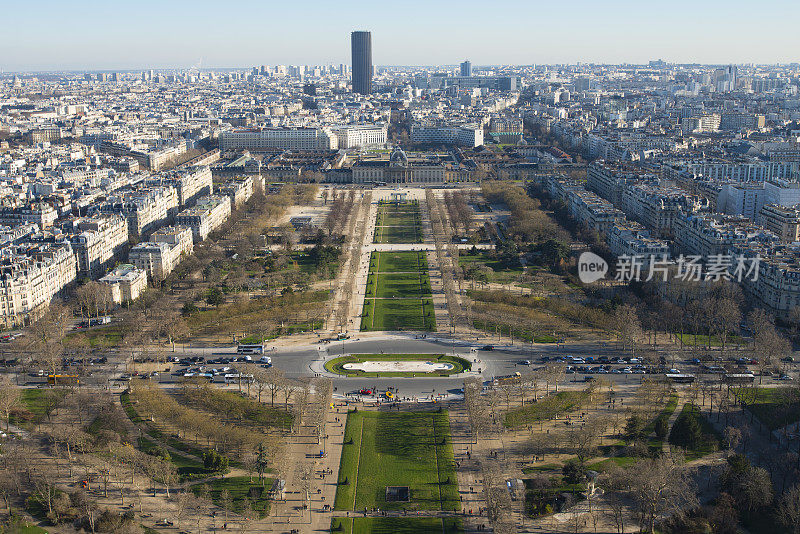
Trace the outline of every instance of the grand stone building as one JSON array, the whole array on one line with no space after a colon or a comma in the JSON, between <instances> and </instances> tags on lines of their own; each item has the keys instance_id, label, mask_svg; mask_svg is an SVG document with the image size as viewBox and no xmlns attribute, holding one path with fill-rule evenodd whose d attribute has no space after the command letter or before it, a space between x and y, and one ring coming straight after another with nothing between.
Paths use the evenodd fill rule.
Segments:
<instances>
[{"instance_id":1,"label":"grand stone building","mask_svg":"<svg viewBox=\"0 0 800 534\"><path fill-rule=\"evenodd\" d=\"M356 162L352 168L352 175L353 183L360 184L382 182L389 184L424 184L443 183L446 179L446 165L440 161L420 159L410 159L402 149L396 148L391 154L388 160L384 159L378 160L364 160Z\"/></svg>"}]
</instances>

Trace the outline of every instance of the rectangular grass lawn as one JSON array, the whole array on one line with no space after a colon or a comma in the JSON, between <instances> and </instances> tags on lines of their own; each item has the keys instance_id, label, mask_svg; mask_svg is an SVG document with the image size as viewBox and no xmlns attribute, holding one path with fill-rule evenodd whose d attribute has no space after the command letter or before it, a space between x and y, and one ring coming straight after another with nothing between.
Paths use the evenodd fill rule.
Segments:
<instances>
[{"instance_id":1,"label":"rectangular grass lawn","mask_svg":"<svg viewBox=\"0 0 800 534\"><path fill-rule=\"evenodd\" d=\"M376 223L377 226L417 226L419 223L419 211L410 210L406 211L389 211L385 210L381 211L377 218Z\"/></svg>"},{"instance_id":2,"label":"rectangular grass lawn","mask_svg":"<svg viewBox=\"0 0 800 534\"><path fill-rule=\"evenodd\" d=\"M431 296L431 287L425 251L412 251L410 252L373 252L370 259L370 270L367 281L361 325L361 331L400 330L420 330L433 331L436 327L435 316Z\"/></svg>"},{"instance_id":3,"label":"rectangular grass lawn","mask_svg":"<svg viewBox=\"0 0 800 534\"><path fill-rule=\"evenodd\" d=\"M426 253L422 251L410 252L386 252L372 253L376 256L372 262L375 267L374 272L406 272L427 271L427 266Z\"/></svg>"},{"instance_id":4,"label":"rectangular grass lawn","mask_svg":"<svg viewBox=\"0 0 800 534\"><path fill-rule=\"evenodd\" d=\"M426 326L426 321L424 301L420 299L376 299L374 302L374 318L371 329L376 330L420 330L429 329Z\"/></svg>"},{"instance_id":5,"label":"rectangular grass lawn","mask_svg":"<svg viewBox=\"0 0 800 534\"><path fill-rule=\"evenodd\" d=\"M389 518L378 517L374 518L333 518L331 525L331 532L340 532L344 534L457 534L463 532L461 519L452 517L442 518Z\"/></svg>"},{"instance_id":6,"label":"rectangular grass lawn","mask_svg":"<svg viewBox=\"0 0 800 534\"><path fill-rule=\"evenodd\" d=\"M375 230L374 242L381 244L409 244L422 243L422 236L421 229L417 226L377 226Z\"/></svg>"},{"instance_id":7,"label":"rectangular grass lawn","mask_svg":"<svg viewBox=\"0 0 800 534\"><path fill-rule=\"evenodd\" d=\"M421 275L418 273L404 273L400 274L382 273L377 275L377 292L376 297L381 298L417 298L431 295L430 284L427 273Z\"/></svg>"},{"instance_id":8,"label":"rectangular grass lawn","mask_svg":"<svg viewBox=\"0 0 800 534\"><path fill-rule=\"evenodd\" d=\"M356 510L375 507L385 510L458 510L460 505L447 412L387 412L362 411L348 413L335 506L336 510ZM405 502L386 502L386 486L408 486L411 500Z\"/></svg>"},{"instance_id":9,"label":"rectangular grass lawn","mask_svg":"<svg viewBox=\"0 0 800 534\"><path fill-rule=\"evenodd\" d=\"M361 322L361 331L412 330L435 331L436 327L435 314L432 301L428 299L381 299L365 298Z\"/></svg>"}]
</instances>

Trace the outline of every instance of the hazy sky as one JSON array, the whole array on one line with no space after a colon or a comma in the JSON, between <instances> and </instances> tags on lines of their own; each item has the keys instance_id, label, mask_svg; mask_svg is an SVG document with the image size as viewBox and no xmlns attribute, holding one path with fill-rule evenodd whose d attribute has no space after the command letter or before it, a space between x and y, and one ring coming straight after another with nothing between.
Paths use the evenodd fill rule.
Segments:
<instances>
[{"instance_id":1,"label":"hazy sky","mask_svg":"<svg viewBox=\"0 0 800 534\"><path fill-rule=\"evenodd\" d=\"M468 57L474 65L589 62L608 63L640 63L659 58L679 62L724 63L771 63L800 61L800 0L570 0L445 1L441 0L363 1L309 0L288 2L237 0L140 0L132 3L115 0L25 0L12 2L1 2L0 67L4 70L187 68L202 60L203 67L244 67L263 64L349 64L349 33L358 28L372 31L374 64L379 65L415 65L454 64Z\"/></svg>"}]
</instances>

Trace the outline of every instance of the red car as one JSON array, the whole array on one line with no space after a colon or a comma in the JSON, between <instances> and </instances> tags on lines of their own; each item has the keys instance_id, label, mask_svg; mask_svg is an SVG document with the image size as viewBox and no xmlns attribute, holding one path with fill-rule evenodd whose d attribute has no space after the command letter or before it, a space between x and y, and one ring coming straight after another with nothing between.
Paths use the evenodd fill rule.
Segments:
<instances>
[{"instance_id":1,"label":"red car","mask_svg":"<svg viewBox=\"0 0 800 534\"><path fill-rule=\"evenodd\" d=\"M371 389L361 389L360 391L359 389L359 394L364 395L371 395L373 394L373 390Z\"/></svg>"}]
</instances>

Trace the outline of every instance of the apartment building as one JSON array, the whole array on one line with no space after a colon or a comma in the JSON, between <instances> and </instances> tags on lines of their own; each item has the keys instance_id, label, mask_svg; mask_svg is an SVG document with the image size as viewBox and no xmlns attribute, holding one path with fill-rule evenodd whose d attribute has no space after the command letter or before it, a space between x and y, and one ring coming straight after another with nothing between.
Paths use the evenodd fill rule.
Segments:
<instances>
[{"instance_id":1,"label":"apartment building","mask_svg":"<svg viewBox=\"0 0 800 534\"><path fill-rule=\"evenodd\" d=\"M712 255L727 254L732 248L745 246L749 242L750 234L743 231L732 224L728 224L709 215L692 215L677 218L674 230L676 248L688 255L699 255L707 258Z\"/></svg>"},{"instance_id":2,"label":"apartment building","mask_svg":"<svg viewBox=\"0 0 800 534\"><path fill-rule=\"evenodd\" d=\"M670 258L669 244L665 241L653 238L648 230L636 222L629 221L611 226L607 232L606 241L610 251L616 256L633 256L641 260L642 267L647 267L651 259L658 260L666 260Z\"/></svg>"},{"instance_id":3,"label":"apartment building","mask_svg":"<svg viewBox=\"0 0 800 534\"><path fill-rule=\"evenodd\" d=\"M790 246L782 245L780 246L764 246L744 247L734 251L737 255L741 254L748 258L759 257L757 272L742 277L741 282L742 289L749 301L762 307L768 312L786 320L794 308L800 307L800 249L795 245Z\"/></svg>"},{"instance_id":4,"label":"apartment building","mask_svg":"<svg viewBox=\"0 0 800 534\"><path fill-rule=\"evenodd\" d=\"M338 137L328 128L264 128L262 129L240 130L221 132L219 138L220 150L247 150L255 152L274 150L338 150Z\"/></svg>"},{"instance_id":5,"label":"apartment building","mask_svg":"<svg viewBox=\"0 0 800 534\"><path fill-rule=\"evenodd\" d=\"M254 192L254 183L255 181L253 176L247 176L233 179L217 186L217 195L226 195L230 197L232 203L233 209L239 208L251 198ZM263 177L255 177L262 182L262 190L263 188Z\"/></svg>"},{"instance_id":6,"label":"apartment building","mask_svg":"<svg viewBox=\"0 0 800 534\"><path fill-rule=\"evenodd\" d=\"M136 300L141 293L147 289L147 272L129 264L122 264L98 281L109 286L112 300L116 304L120 304Z\"/></svg>"},{"instance_id":7,"label":"apartment building","mask_svg":"<svg viewBox=\"0 0 800 534\"><path fill-rule=\"evenodd\" d=\"M0 247L2 247L13 244L17 244L27 237L38 232L39 230L38 226L32 223L27 223L17 226L0 226Z\"/></svg>"},{"instance_id":8,"label":"apartment building","mask_svg":"<svg viewBox=\"0 0 800 534\"><path fill-rule=\"evenodd\" d=\"M627 186L643 182L657 183L657 178L653 173L649 173L637 167L613 164L599 160L589 165L587 171L587 188L593 191L616 206L621 206L623 192Z\"/></svg>"},{"instance_id":9,"label":"apartment building","mask_svg":"<svg viewBox=\"0 0 800 534\"><path fill-rule=\"evenodd\" d=\"M108 180L110 176L114 171L110 168L94 167L85 166L76 168L66 168L61 171L61 180L67 183L71 183L77 186L99 187L104 180Z\"/></svg>"},{"instance_id":10,"label":"apartment building","mask_svg":"<svg viewBox=\"0 0 800 534\"><path fill-rule=\"evenodd\" d=\"M721 191L717 197L716 206L717 211L729 215L744 216L751 220L756 221L765 200L765 188L763 183L729 183L723 185Z\"/></svg>"},{"instance_id":11,"label":"apartment building","mask_svg":"<svg viewBox=\"0 0 800 534\"><path fill-rule=\"evenodd\" d=\"M767 230L778 236L782 243L792 243L800 241L800 211L795 207L786 207L774 204L767 204L761 208L759 215L759 223Z\"/></svg>"},{"instance_id":12,"label":"apartment building","mask_svg":"<svg viewBox=\"0 0 800 534\"><path fill-rule=\"evenodd\" d=\"M180 212L176 218L176 225L185 226L191 228L194 242L198 242L202 241L213 231L222 225L229 217L231 213L231 201L230 197L221 195L212 195L202 198L197 201L196 205Z\"/></svg>"},{"instance_id":13,"label":"apartment building","mask_svg":"<svg viewBox=\"0 0 800 534\"><path fill-rule=\"evenodd\" d=\"M170 186L142 188L111 197L108 201L97 209L103 213L119 213L127 219L130 234L136 236L143 236L168 223L174 216L178 208L178 198L176 190Z\"/></svg>"},{"instance_id":14,"label":"apartment building","mask_svg":"<svg viewBox=\"0 0 800 534\"><path fill-rule=\"evenodd\" d=\"M0 225L13 227L30 223L36 224L42 230L51 227L58 217L58 213L50 204L43 203L35 203L13 207L4 207L0 208Z\"/></svg>"},{"instance_id":15,"label":"apartment building","mask_svg":"<svg viewBox=\"0 0 800 534\"><path fill-rule=\"evenodd\" d=\"M483 128L479 125L475 124L453 125L446 125L442 126L436 125L414 124L411 128L411 133L410 138L413 143L426 144L436 144L453 145L471 147L476 147L484 144L484 139Z\"/></svg>"},{"instance_id":16,"label":"apartment building","mask_svg":"<svg viewBox=\"0 0 800 534\"><path fill-rule=\"evenodd\" d=\"M676 179L675 174L682 172L687 172L691 175L697 177L702 176L705 180L718 181L749 182L761 182L774 179L790 179L798 174L798 163L775 161L760 161L754 158L749 158L735 161L716 159L703 159L684 161L672 161L662 166L662 175L668 179Z\"/></svg>"},{"instance_id":17,"label":"apartment building","mask_svg":"<svg viewBox=\"0 0 800 534\"><path fill-rule=\"evenodd\" d=\"M115 259L119 259L128 243L129 233L129 227L126 219L120 215L110 214L102 216L80 218L73 221L72 230L73 234L69 238L77 259L79 278L96 278L105 272Z\"/></svg>"},{"instance_id":18,"label":"apartment building","mask_svg":"<svg viewBox=\"0 0 800 534\"><path fill-rule=\"evenodd\" d=\"M596 230L601 236L605 235L611 227L625 220L623 212L617 209L609 202L601 198L596 194L586 190L576 182L573 187L569 188L565 195L570 216L587 228Z\"/></svg>"},{"instance_id":19,"label":"apartment building","mask_svg":"<svg viewBox=\"0 0 800 534\"><path fill-rule=\"evenodd\" d=\"M77 274L77 262L69 241L29 242L0 249L0 320L6 328L24 325L29 317L38 315L52 300L57 295L63 292L67 286L75 281Z\"/></svg>"},{"instance_id":20,"label":"apartment building","mask_svg":"<svg viewBox=\"0 0 800 534\"><path fill-rule=\"evenodd\" d=\"M193 235L191 229L183 226L170 226L161 228L153 233L150 238L150 242L168 243L177 247L180 255L189 255L193 253Z\"/></svg>"},{"instance_id":21,"label":"apartment building","mask_svg":"<svg viewBox=\"0 0 800 534\"><path fill-rule=\"evenodd\" d=\"M346 126L332 127L332 131L337 135L339 149L346 149L381 146L386 144L388 135L388 127L385 125L350 125Z\"/></svg>"},{"instance_id":22,"label":"apartment building","mask_svg":"<svg viewBox=\"0 0 800 534\"><path fill-rule=\"evenodd\" d=\"M707 206L707 202L705 202L698 197L688 195L683 191L678 189L661 187L648 184L637 183L629 185L622 190L619 206L629 219L640 222L657 236L668 236L672 234L675 221L678 217L693 213Z\"/></svg>"},{"instance_id":23,"label":"apartment building","mask_svg":"<svg viewBox=\"0 0 800 534\"><path fill-rule=\"evenodd\" d=\"M28 135L30 142L35 144L57 140L61 139L63 136L63 129L56 127L52 127L50 128L42 128L31 130Z\"/></svg>"},{"instance_id":24,"label":"apartment building","mask_svg":"<svg viewBox=\"0 0 800 534\"><path fill-rule=\"evenodd\" d=\"M162 178L147 181L149 185L160 185L173 187L177 192L179 207L183 208L191 206L198 198L212 194L213 192L212 172L210 167L206 165L202 165L182 169L170 172Z\"/></svg>"},{"instance_id":25,"label":"apartment building","mask_svg":"<svg viewBox=\"0 0 800 534\"><path fill-rule=\"evenodd\" d=\"M139 269L147 272L151 280L156 281L164 280L179 264L183 256L191 254L193 250L193 236L191 228L179 226L174 226L159 229L151 235L149 242L143 242L136 245L131 249L129 256L129 262Z\"/></svg>"},{"instance_id":26,"label":"apartment building","mask_svg":"<svg viewBox=\"0 0 800 534\"><path fill-rule=\"evenodd\" d=\"M779 179L775 179L764 182L764 199L763 204L773 204L790 207L800 204L800 183L792 181Z\"/></svg>"}]
</instances>

